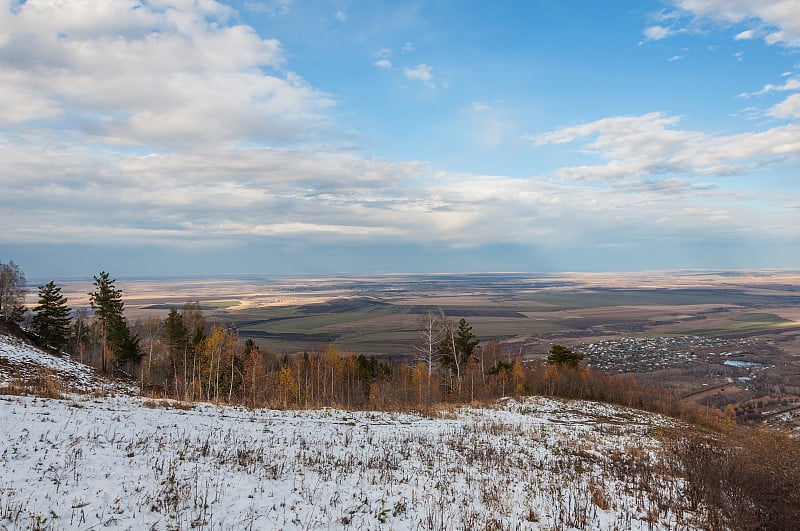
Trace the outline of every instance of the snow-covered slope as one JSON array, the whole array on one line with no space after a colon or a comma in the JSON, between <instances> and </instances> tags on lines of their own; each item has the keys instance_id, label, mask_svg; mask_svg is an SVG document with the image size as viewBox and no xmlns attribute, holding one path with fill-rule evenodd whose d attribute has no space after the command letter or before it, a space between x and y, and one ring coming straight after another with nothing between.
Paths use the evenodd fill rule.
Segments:
<instances>
[{"instance_id":1,"label":"snow-covered slope","mask_svg":"<svg viewBox=\"0 0 800 531\"><path fill-rule=\"evenodd\" d=\"M94 391L93 395L69 394L66 400L0 395L0 529L83 529L104 526L163 529L665 529L698 527L698 517L685 506L680 479L670 477L661 464L659 431L673 426L671 419L596 403L534 398L519 402L509 399L492 408L447 410L437 417L371 412L249 410L200 404L185 406L137 398L124 392L124 386L67 357L51 356L12 336L0 334L0 389L12 382L17 386L43 378L56 381L62 391ZM116 397L98 398L98 391L115 391Z\"/></svg>"},{"instance_id":2,"label":"snow-covered slope","mask_svg":"<svg viewBox=\"0 0 800 531\"><path fill-rule=\"evenodd\" d=\"M34 382L49 378L62 390L67 391L87 392L96 391L116 391L129 388L117 381L111 381L91 367L73 360L69 356L58 357L42 351L18 338L10 335L0 334L0 387L6 386L12 382L18 385L29 385Z\"/></svg>"},{"instance_id":3,"label":"snow-covered slope","mask_svg":"<svg viewBox=\"0 0 800 531\"><path fill-rule=\"evenodd\" d=\"M452 410L437 418L405 414L329 410L292 412L197 405L185 409L132 397L52 399L0 395L0 528L90 528L106 526L140 529L594 529L693 529L695 516L684 507L680 481L661 475L658 454L661 443L654 433L672 424L668 419L595 403L558 401L541 398L505 402L494 408Z\"/></svg>"}]
</instances>

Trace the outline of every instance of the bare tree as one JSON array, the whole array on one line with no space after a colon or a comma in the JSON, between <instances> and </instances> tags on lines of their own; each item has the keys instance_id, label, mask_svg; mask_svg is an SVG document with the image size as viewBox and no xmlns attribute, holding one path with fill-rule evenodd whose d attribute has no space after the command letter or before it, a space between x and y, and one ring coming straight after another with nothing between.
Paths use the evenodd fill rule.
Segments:
<instances>
[{"instance_id":1,"label":"bare tree","mask_svg":"<svg viewBox=\"0 0 800 531\"><path fill-rule=\"evenodd\" d=\"M72 345L71 350L72 354L78 354L80 363L88 363L84 356L87 343L89 339L90 331L88 310L85 308L78 308L75 312L72 324L72 330L71 339Z\"/></svg>"},{"instance_id":2,"label":"bare tree","mask_svg":"<svg viewBox=\"0 0 800 531\"><path fill-rule=\"evenodd\" d=\"M428 369L428 377L432 375L434 365L439 361L439 346L445 334L445 316L440 308L438 312L430 311L420 315L418 319L418 335L419 341L414 347L417 352L415 359L419 362L424 363Z\"/></svg>"},{"instance_id":3,"label":"bare tree","mask_svg":"<svg viewBox=\"0 0 800 531\"><path fill-rule=\"evenodd\" d=\"M25 310L24 309L24 304L26 292L26 280L24 274L17 264L12 261L6 264L0 263L0 318L12 322L20 321Z\"/></svg>"},{"instance_id":4,"label":"bare tree","mask_svg":"<svg viewBox=\"0 0 800 531\"><path fill-rule=\"evenodd\" d=\"M146 341L147 359L146 371L149 384L153 382L152 367L154 351L160 343L159 339L162 330L164 326L164 322L158 317L150 317L142 321L137 321L135 326L138 336ZM144 369L141 372L141 383L144 384Z\"/></svg>"}]
</instances>

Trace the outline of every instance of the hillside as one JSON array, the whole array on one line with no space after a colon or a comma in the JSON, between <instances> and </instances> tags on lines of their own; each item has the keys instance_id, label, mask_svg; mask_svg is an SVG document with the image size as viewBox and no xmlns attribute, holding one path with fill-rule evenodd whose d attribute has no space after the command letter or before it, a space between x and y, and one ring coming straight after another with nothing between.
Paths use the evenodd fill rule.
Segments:
<instances>
[{"instance_id":1,"label":"hillside","mask_svg":"<svg viewBox=\"0 0 800 531\"><path fill-rule=\"evenodd\" d=\"M596 403L533 398L522 401L506 400L490 408L459 408L430 416L381 412L248 410L240 408L155 401L122 394L110 398L75 393L61 400L11 395L0 397L0 478L0 524L6 527L59 529L97 525L166 528L197 528L324 529L334 527L412 529L507 528L660 529L701 527L702 518L684 508L680 480L670 476L658 462L662 443L657 434L674 426L671 419ZM50 356L13 337L0 336L3 377L35 374L47 368L49 374L69 380L75 389L96 390L114 385L74 361Z\"/></svg>"},{"instance_id":2,"label":"hillside","mask_svg":"<svg viewBox=\"0 0 800 531\"><path fill-rule=\"evenodd\" d=\"M331 410L290 412L196 405L184 410L131 397L55 400L13 396L2 398L0 454L2 524L23 528L35 525L56 529L99 525L144 528L190 528L326 529L335 527L413 529L515 528L646 529L694 528L696 517L683 508L679 480L655 473L659 440L653 433L672 424L666 419L593 403L563 402L540 398L519 402L509 401L490 409L459 409L433 419L416 415Z\"/></svg>"},{"instance_id":3,"label":"hillside","mask_svg":"<svg viewBox=\"0 0 800 531\"><path fill-rule=\"evenodd\" d=\"M15 337L0 336L0 529L62 529L104 527L167 529L378 529L798 529L800 443L785 434L763 429L714 435L664 416L595 402L534 397L498 400L480 407L445 406L420 412L352 411L328 408L287 411L158 400L136 396L138 388L118 379L113 380L66 357L52 356Z\"/></svg>"},{"instance_id":4,"label":"hillside","mask_svg":"<svg viewBox=\"0 0 800 531\"><path fill-rule=\"evenodd\" d=\"M73 359L66 354L59 357L40 350L17 335L12 335L11 330L0 330L0 390L12 384L39 393L58 394L64 392L96 393L117 392L131 392L131 384L118 380L112 380L92 368Z\"/></svg>"}]
</instances>

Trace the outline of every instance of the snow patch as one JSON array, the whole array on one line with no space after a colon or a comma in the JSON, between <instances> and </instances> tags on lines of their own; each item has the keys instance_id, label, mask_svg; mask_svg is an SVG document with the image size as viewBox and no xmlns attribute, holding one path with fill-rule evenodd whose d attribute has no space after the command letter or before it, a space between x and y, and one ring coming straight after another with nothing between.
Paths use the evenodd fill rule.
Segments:
<instances>
[{"instance_id":1,"label":"snow patch","mask_svg":"<svg viewBox=\"0 0 800 531\"><path fill-rule=\"evenodd\" d=\"M67 353L60 357L47 353L14 336L0 334L0 386L7 386L14 382L26 382L41 376L43 369L57 379L66 390L77 392L114 391L133 391L130 387L111 381L91 367L74 360Z\"/></svg>"}]
</instances>

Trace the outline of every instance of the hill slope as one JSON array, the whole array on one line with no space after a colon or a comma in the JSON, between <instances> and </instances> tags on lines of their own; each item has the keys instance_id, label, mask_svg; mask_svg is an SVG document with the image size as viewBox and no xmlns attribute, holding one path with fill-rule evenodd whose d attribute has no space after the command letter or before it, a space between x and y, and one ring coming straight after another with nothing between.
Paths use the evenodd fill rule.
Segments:
<instances>
[{"instance_id":1,"label":"hill slope","mask_svg":"<svg viewBox=\"0 0 800 531\"><path fill-rule=\"evenodd\" d=\"M679 480L656 473L659 442L651 432L668 421L596 404L535 399L506 403L496 409L460 409L445 418L431 419L413 415L329 410L296 412L256 411L198 405L189 410L164 407L147 408L142 400L126 397L62 401L27 397L0 397L0 478L0 525L16 527L68 528L100 525L142 528L234 528L283 529L378 528L383 522L393 529L572 529L647 529L696 528L695 515L684 510Z\"/></svg>"},{"instance_id":2,"label":"hill slope","mask_svg":"<svg viewBox=\"0 0 800 531\"><path fill-rule=\"evenodd\" d=\"M93 368L72 359L66 355L59 357L40 350L18 336L0 332L0 388L12 385L41 391L46 388L56 393L63 392L126 392L131 390L131 385L120 381L110 379Z\"/></svg>"},{"instance_id":3,"label":"hill slope","mask_svg":"<svg viewBox=\"0 0 800 531\"><path fill-rule=\"evenodd\" d=\"M670 474L662 461L660 432L676 426L672 419L597 403L537 398L504 401L491 408L462 408L445 411L433 418L418 415L380 412L247 410L242 408L157 402L119 393L114 398L74 394L65 400L18 396L0 396L0 527L54 529L102 526L142 528L372 529L384 526L388 529L702 529L702 517L686 508L681 480ZM0 335L0 382L45 370L72 383L75 390L109 389L113 384L94 371L71 360L50 356L15 338Z\"/></svg>"}]
</instances>

